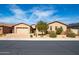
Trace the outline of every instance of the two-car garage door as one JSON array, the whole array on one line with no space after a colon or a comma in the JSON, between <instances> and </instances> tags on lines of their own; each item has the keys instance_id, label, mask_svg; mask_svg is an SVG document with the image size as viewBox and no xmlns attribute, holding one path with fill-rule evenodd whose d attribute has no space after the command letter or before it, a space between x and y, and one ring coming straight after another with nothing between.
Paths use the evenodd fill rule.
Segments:
<instances>
[{"instance_id":1,"label":"two-car garage door","mask_svg":"<svg viewBox=\"0 0 79 59\"><path fill-rule=\"evenodd\" d=\"M28 34L29 32L28 28L26 27L17 27L16 30L17 33L22 34Z\"/></svg>"}]
</instances>

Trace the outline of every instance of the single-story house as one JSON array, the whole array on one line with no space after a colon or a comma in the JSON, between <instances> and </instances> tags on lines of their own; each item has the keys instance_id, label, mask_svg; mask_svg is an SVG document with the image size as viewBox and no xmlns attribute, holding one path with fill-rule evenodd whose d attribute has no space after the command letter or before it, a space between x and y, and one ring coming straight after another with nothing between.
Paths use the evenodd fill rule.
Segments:
<instances>
[{"instance_id":1,"label":"single-story house","mask_svg":"<svg viewBox=\"0 0 79 59\"><path fill-rule=\"evenodd\" d=\"M30 25L24 23L20 23L18 24L0 24L0 34L6 34L10 33L23 34L30 34Z\"/></svg>"},{"instance_id":2,"label":"single-story house","mask_svg":"<svg viewBox=\"0 0 79 59\"><path fill-rule=\"evenodd\" d=\"M63 23L58 21L53 21L55 22L48 23L48 27L47 32L54 31L55 31L56 27L58 28L61 27L63 28L63 32L65 32L67 29L68 27L69 26ZM40 31L37 30L39 29L35 28L36 37L37 36L38 36L42 34ZM32 26L33 26L33 25L32 24Z\"/></svg>"},{"instance_id":3,"label":"single-story house","mask_svg":"<svg viewBox=\"0 0 79 59\"><path fill-rule=\"evenodd\" d=\"M75 34L79 34L79 23L75 23L73 24L69 24L69 26L71 29Z\"/></svg>"},{"instance_id":4,"label":"single-story house","mask_svg":"<svg viewBox=\"0 0 79 59\"><path fill-rule=\"evenodd\" d=\"M12 25L10 24L11 25L7 24L2 24L4 23L0 24L0 34L3 34L12 33Z\"/></svg>"}]
</instances>

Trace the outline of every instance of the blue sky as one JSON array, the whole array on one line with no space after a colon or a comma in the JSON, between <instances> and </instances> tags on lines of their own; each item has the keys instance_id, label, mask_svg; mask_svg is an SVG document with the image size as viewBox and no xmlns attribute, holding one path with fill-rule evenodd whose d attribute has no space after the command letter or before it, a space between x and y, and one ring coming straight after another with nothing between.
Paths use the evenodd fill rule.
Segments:
<instances>
[{"instance_id":1,"label":"blue sky","mask_svg":"<svg viewBox=\"0 0 79 59\"><path fill-rule=\"evenodd\" d=\"M42 20L49 23L49 22L58 21L63 22L67 24L71 23L75 23L79 22L79 5L77 4L15 4L17 5L11 4L0 4L0 23L21 23L34 24L38 22L40 20Z\"/></svg>"}]
</instances>

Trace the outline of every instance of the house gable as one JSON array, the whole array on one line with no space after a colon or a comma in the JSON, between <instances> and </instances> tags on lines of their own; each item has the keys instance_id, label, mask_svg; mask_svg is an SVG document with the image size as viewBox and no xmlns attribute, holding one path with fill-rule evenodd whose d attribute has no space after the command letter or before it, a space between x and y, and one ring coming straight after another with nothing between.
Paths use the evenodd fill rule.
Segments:
<instances>
[{"instance_id":1,"label":"house gable","mask_svg":"<svg viewBox=\"0 0 79 59\"><path fill-rule=\"evenodd\" d=\"M18 23L20 24L16 24L11 27L13 27L20 26L18 27L22 26L20 27L26 27L26 26L30 27L30 25L23 23Z\"/></svg>"},{"instance_id":2,"label":"house gable","mask_svg":"<svg viewBox=\"0 0 79 59\"><path fill-rule=\"evenodd\" d=\"M48 23L48 25L55 23L59 23L68 27L68 25L58 21L53 21L55 22Z\"/></svg>"}]
</instances>

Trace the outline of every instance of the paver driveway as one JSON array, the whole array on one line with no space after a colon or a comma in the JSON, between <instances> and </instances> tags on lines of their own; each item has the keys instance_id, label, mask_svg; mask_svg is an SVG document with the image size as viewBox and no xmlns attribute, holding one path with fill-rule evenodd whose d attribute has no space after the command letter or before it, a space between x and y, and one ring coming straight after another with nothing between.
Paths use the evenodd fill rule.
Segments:
<instances>
[{"instance_id":1,"label":"paver driveway","mask_svg":"<svg viewBox=\"0 0 79 59\"><path fill-rule=\"evenodd\" d=\"M20 41L12 40L14 41L10 40L6 41L8 40L3 40L5 41L0 41L0 54L3 55L3 54L6 55L74 55L72 54L78 55L79 53L79 41Z\"/></svg>"}]
</instances>

